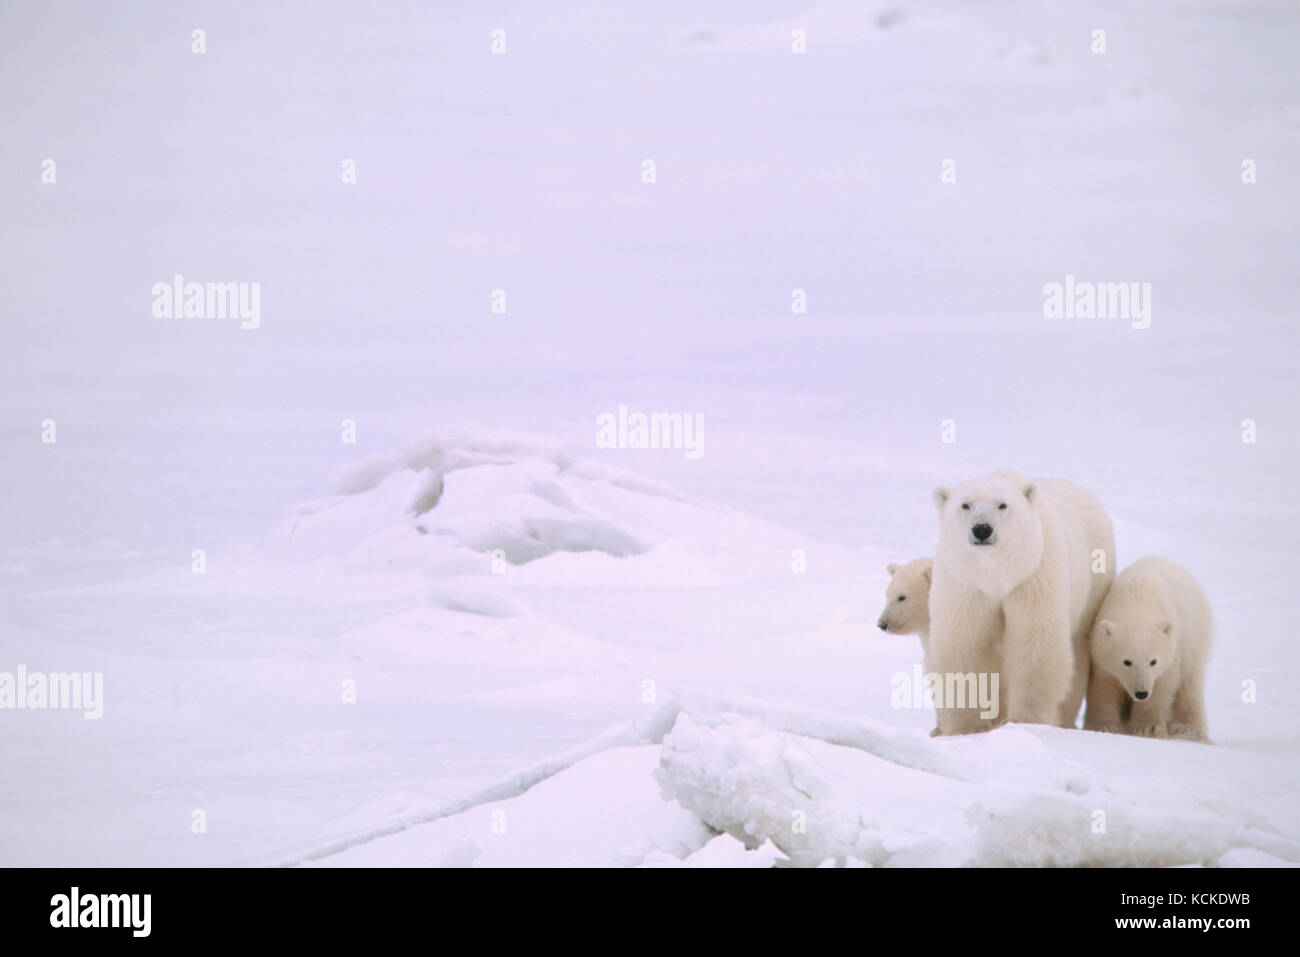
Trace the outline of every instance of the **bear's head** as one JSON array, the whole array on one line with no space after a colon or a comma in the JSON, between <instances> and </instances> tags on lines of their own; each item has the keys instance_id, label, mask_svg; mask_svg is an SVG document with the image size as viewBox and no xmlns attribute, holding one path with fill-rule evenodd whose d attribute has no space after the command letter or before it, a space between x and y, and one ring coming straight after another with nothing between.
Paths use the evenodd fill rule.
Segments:
<instances>
[{"instance_id":1,"label":"bear's head","mask_svg":"<svg viewBox=\"0 0 1300 957\"><path fill-rule=\"evenodd\" d=\"M892 634L927 634L930 627L929 598L933 561L930 557L914 560L902 566L891 563L885 568L891 577L885 592L886 598L885 605L879 616L877 625L882 631Z\"/></svg>"},{"instance_id":2,"label":"bear's head","mask_svg":"<svg viewBox=\"0 0 1300 957\"><path fill-rule=\"evenodd\" d=\"M1099 667L1114 677L1134 701L1143 701L1150 697L1159 678L1173 661L1174 639L1172 623L1166 619L1139 621L1102 619L1096 621L1091 638L1091 650L1094 666Z\"/></svg>"},{"instance_id":3,"label":"bear's head","mask_svg":"<svg viewBox=\"0 0 1300 957\"><path fill-rule=\"evenodd\" d=\"M1040 496L1034 484L1014 473L1002 472L965 482L952 489L937 487L933 496L940 515L939 554L945 568L971 586L995 598L1005 597L1034 572L1042 560L1045 539L1038 509Z\"/></svg>"}]
</instances>

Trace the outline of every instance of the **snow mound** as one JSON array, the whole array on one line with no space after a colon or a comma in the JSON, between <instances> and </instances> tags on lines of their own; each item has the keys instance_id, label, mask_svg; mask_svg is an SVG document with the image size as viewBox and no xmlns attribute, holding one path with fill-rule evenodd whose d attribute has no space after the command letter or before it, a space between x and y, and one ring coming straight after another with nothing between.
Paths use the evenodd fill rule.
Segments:
<instances>
[{"instance_id":1,"label":"snow mound","mask_svg":"<svg viewBox=\"0 0 1300 957\"><path fill-rule=\"evenodd\" d=\"M1146 739L1037 726L1006 726L984 734L941 739L857 717L698 694L674 697L642 719L611 728L598 738L467 799L407 815L376 832L358 834L298 859L332 866L425 865L515 866L533 864L664 867L883 866L1300 866L1300 841L1290 817L1290 782L1284 779L1247 794L1223 779L1224 763L1259 759L1189 742Z\"/></svg>"},{"instance_id":2,"label":"snow mound","mask_svg":"<svg viewBox=\"0 0 1300 957\"><path fill-rule=\"evenodd\" d=\"M389 573L398 570L442 576L475 574L552 559L551 567L519 580L531 585L635 583L677 587L753 579L755 574L788 578L792 549L808 543L795 533L692 498L640 475L569 456L551 439L495 429L450 428L435 431L396 456L371 456L346 469L334 482L335 495L291 507L272 535L273 545L294 558L336 561L347 571ZM649 557L632 571L606 560ZM829 559L849 550L828 548L821 552Z\"/></svg>"},{"instance_id":3,"label":"snow mound","mask_svg":"<svg viewBox=\"0 0 1300 957\"><path fill-rule=\"evenodd\" d=\"M273 536L278 544L303 557L348 556L356 566L403 564L421 557L438 559L441 570L456 570L447 553L459 550L486 553L513 564L523 564L557 552L597 551L620 557L644 552L653 540L615 518L607 508L608 492L620 491L629 496L671 496L670 492L588 465L576 466L553 441L496 430L452 429L434 433L396 457L372 456L349 468L335 480L336 495L293 507Z\"/></svg>"},{"instance_id":4,"label":"snow mound","mask_svg":"<svg viewBox=\"0 0 1300 957\"><path fill-rule=\"evenodd\" d=\"M1256 810L1222 800L1205 781L1188 788L1206 746L1029 726L1008 726L983 735L933 740L879 725L873 735L845 735L843 719L819 727L818 715L806 712L801 721L805 734L781 729L791 715L751 716L726 709L710 713L678 712L663 740L658 779L666 796L753 849L769 841L798 866L863 862L875 866L1231 866L1243 861L1300 862L1300 844L1270 826ZM1147 773L1111 774L1076 757L1119 758ZM975 764L986 768L982 775L969 774Z\"/></svg>"},{"instance_id":5,"label":"snow mound","mask_svg":"<svg viewBox=\"0 0 1300 957\"><path fill-rule=\"evenodd\" d=\"M770 868L785 860L778 849L769 841L754 849L747 848L744 844L728 834L722 834L715 837L701 848L683 859L679 859L670 854L657 850L651 852L639 866L649 868L677 867L694 868Z\"/></svg>"}]
</instances>

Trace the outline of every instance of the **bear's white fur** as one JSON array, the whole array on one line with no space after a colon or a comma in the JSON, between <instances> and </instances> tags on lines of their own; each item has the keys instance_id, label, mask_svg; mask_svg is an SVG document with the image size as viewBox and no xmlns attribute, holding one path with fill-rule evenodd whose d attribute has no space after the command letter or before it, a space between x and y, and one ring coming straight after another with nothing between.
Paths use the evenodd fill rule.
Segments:
<instances>
[{"instance_id":1,"label":"bear's white fur","mask_svg":"<svg viewBox=\"0 0 1300 957\"><path fill-rule=\"evenodd\" d=\"M900 566L893 563L886 565L886 571L891 577L885 591L886 603L878 618L877 625L885 633L902 635L913 634L920 636L923 650L928 651L930 624L929 600L933 563L932 558L919 558Z\"/></svg>"},{"instance_id":2,"label":"bear's white fur","mask_svg":"<svg viewBox=\"0 0 1300 957\"><path fill-rule=\"evenodd\" d=\"M941 675L998 673L1002 703L997 718L981 718L977 707L958 708L946 701L937 711L940 734L986 730L1005 721L1074 727L1089 679L1088 637L1098 606L1114 578L1114 535L1109 516L1091 491L1055 478L1031 481L1012 471L1002 471L963 483L951 490L939 486L933 495L940 512L940 537L934 562L930 599L931 631L927 670Z\"/></svg>"},{"instance_id":3,"label":"bear's white fur","mask_svg":"<svg viewBox=\"0 0 1300 957\"><path fill-rule=\"evenodd\" d=\"M928 658L930 625L929 599L933 565L933 558L919 558L902 565L890 563L885 568L891 577L886 589L886 603L878 618L877 627L889 634L916 634L921 639L923 658ZM931 730L931 737L940 734L938 726Z\"/></svg>"},{"instance_id":4,"label":"bear's white fur","mask_svg":"<svg viewBox=\"0 0 1300 957\"><path fill-rule=\"evenodd\" d=\"M1205 667L1212 643L1213 617L1205 594L1191 574L1171 560L1148 556L1133 563L1118 576L1102 603L1091 637L1092 668L1084 728L1160 737L1184 737L1208 742L1203 693Z\"/></svg>"}]
</instances>

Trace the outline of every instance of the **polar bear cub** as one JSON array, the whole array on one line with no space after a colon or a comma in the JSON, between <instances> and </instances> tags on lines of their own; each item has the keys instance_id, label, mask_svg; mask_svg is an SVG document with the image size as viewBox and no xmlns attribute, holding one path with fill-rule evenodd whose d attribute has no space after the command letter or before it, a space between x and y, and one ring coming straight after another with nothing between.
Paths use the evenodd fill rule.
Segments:
<instances>
[{"instance_id":1,"label":"polar bear cub","mask_svg":"<svg viewBox=\"0 0 1300 957\"><path fill-rule=\"evenodd\" d=\"M891 577L886 589L886 603L878 618L877 625L885 633L902 635L915 634L919 636L924 650L928 650L930 625L929 601L933 562L932 558L919 558L902 565L891 563L886 566L886 571Z\"/></svg>"},{"instance_id":2,"label":"polar bear cub","mask_svg":"<svg viewBox=\"0 0 1300 957\"><path fill-rule=\"evenodd\" d=\"M1088 634L1101 601L1114 578L1114 537L1112 524L1100 502L1088 490L1063 480L1042 479L1031 481L1012 471L1002 471L949 488L937 487L933 495L940 514L940 536L933 567L930 600L931 630L926 667L946 680L992 675L999 679L1003 707L994 719L958 701L944 700L936 711L941 734L986 730L1004 721L1074 726L1089 680Z\"/></svg>"},{"instance_id":3,"label":"polar bear cub","mask_svg":"<svg viewBox=\"0 0 1300 957\"><path fill-rule=\"evenodd\" d=\"M1178 564L1160 557L1144 557L1126 568L1113 583L1101 607L1091 637L1092 672L1084 728L1160 737L1184 737L1208 742L1203 692L1205 669L1212 641L1213 621L1209 603L1194 577Z\"/></svg>"}]
</instances>

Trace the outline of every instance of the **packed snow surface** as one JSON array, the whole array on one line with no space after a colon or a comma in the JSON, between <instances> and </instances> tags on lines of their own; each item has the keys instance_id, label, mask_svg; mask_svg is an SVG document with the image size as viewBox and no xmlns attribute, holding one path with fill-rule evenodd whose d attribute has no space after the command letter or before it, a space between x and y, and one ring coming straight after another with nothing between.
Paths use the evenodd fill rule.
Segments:
<instances>
[{"instance_id":1,"label":"packed snow surface","mask_svg":"<svg viewBox=\"0 0 1300 957\"><path fill-rule=\"evenodd\" d=\"M53 671L91 660L109 688L104 717L12 711L8 751L26 770L11 796L76 785L85 803L13 801L2 848L9 863L268 863L317 865L846 866L1300 864L1300 828L1293 815L1297 763L1294 724L1260 725L1291 710L1242 702L1243 674L1272 694L1282 672L1262 658L1247 670L1222 652L1211 663L1208 694L1214 746L1021 725L959 738L930 738L933 714L900 693L919 667L919 641L874 630L887 553L823 543L599 464L569 458L545 440L494 430L442 429L390 459L370 459L338 476L333 495L288 509L264 547L215 557L204 576L187 569L104 587L56 591L66 615L94 615L110 598L119 611L99 621L100 641L50 649L35 630L19 636L28 663ZM49 844L54 828L70 829L80 840ZM153 641L134 634L141 622L153 622ZM196 809L205 816L202 834L188 827ZM1233 643L1231 612L1219 648Z\"/></svg>"}]
</instances>

